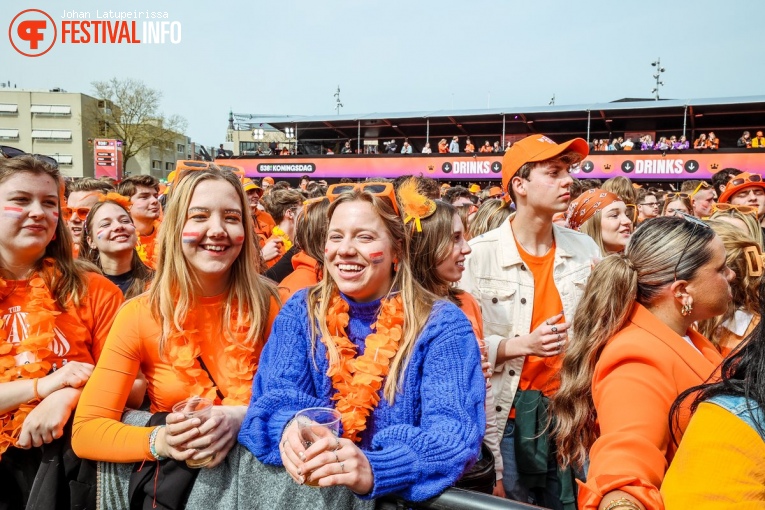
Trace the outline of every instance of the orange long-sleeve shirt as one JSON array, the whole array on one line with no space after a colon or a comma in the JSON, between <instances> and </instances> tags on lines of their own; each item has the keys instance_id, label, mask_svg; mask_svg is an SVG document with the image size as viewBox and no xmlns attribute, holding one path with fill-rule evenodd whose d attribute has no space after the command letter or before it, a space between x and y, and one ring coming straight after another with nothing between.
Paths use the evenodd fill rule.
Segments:
<instances>
[{"instance_id":1,"label":"orange long-sleeve shirt","mask_svg":"<svg viewBox=\"0 0 765 510\"><path fill-rule=\"evenodd\" d=\"M79 457L95 460L117 462L135 462L151 458L148 440L152 427L137 427L121 423L120 419L134 381L139 370L145 375L152 412L169 412L174 404L190 396L188 390L176 376L171 365L160 358L159 349L161 326L152 316L148 303L148 296L144 295L130 301L120 310L109 335L100 360L80 398L73 425L72 446ZM226 370L226 342L221 333L224 329L222 312L226 295L207 298L199 298L199 302L187 315L193 318L201 351L201 357L221 392L227 396L232 377ZM272 298L267 326L253 354L257 360L280 307Z\"/></svg>"},{"instance_id":2,"label":"orange long-sleeve shirt","mask_svg":"<svg viewBox=\"0 0 765 510\"><path fill-rule=\"evenodd\" d=\"M157 263L157 255L156 250L157 242L157 238L160 226L160 221L155 221L152 233L148 235L139 235L138 243L136 248L143 263L152 269L156 269Z\"/></svg>"},{"instance_id":3,"label":"orange long-sleeve shirt","mask_svg":"<svg viewBox=\"0 0 765 510\"><path fill-rule=\"evenodd\" d=\"M284 303L297 291L317 284L320 280L316 274L318 262L303 251L301 251L293 256L292 260L293 272L284 278L279 285L279 292L282 303Z\"/></svg>"},{"instance_id":4,"label":"orange long-sleeve shirt","mask_svg":"<svg viewBox=\"0 0 765 510\"><path fill-rule=\"evenodd\" d=\"M676 449L671 437L668 421L670 407L681 392L706 380L716 369L722 359L721 355L707 339L690 329L688 334L694 346L678 335L641 305L636 304L632 311L627 326L609 340L597 363L592 384L592 395L598 418L600 434L590 451L590 465L586 484L580 484L579 505L580 510L596 510L606 492L621 489L639 500L648 510L663 510L664 506L658 490ZM689 415L684 413L679 423L678 442L688 422Z\"/></svg>"}]
</instances>

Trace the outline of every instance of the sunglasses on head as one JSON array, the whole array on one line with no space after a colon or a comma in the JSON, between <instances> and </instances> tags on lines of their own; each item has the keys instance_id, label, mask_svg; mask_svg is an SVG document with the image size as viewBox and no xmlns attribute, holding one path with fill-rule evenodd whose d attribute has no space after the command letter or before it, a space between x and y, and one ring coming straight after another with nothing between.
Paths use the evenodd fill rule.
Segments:
<instances>
[{"instance_id":1,"label":"sunglasses on head","mask_svg":"<svg viewBox=\"0 0 765 510\"><path fill-rule=\"evenodd\" d=\"M341 183L330 185L327 190L327 196L331 202L336 200L341 194L357 190L371 194L371 195L389 199L390 202L396 214L400 214L396 200L392 183L386 182L366 182L362 183Z\"/></svg>"},{"instance_id":2,"label":"sunglasses on head","mask_svg":"<svg viewBox=\"0 0 765 510\"><path fill-rule=\"evenodd\" d=\"M87 207L82 207L74 208L66 206L67 207L62 207L62 214L64 221L68 221L76 214L79 219L84 222L86 219L91 208Z\"/></svg>"},{"instance_id":3,"label":"sunglasses on head","mask_svg":"<svg viewBox=\"0 0 765 510\"><path fill-rule=\"evenodd\" d=\"M751 214L756 216L758 213L758 207L745 205L737 205L726 203L718 203L713 206L713 213L719 211L726 211L735 210L743 214Z\"/></svg>"},{"instance_id":4,"label":"sunglasses on head","mask_svg":"<svg viewBox=\"0 0 765 510\"><path fill-rule=\"evenodd\" d=\"M702 180L699 184L690 195L691 197L703 189L708 189L712 187L710 184Z\"/></svg>"},{"instance_id":5,"label":"sunglasses on head","mask_svg":"<svg viewBox=\"0 0 765 510\"><path fill-rule=\"evenodd\" d=\"M762 177L757 174L753 174L747 177L734 177L728 181L728 185L735 186L739 186L743 184L748 183L762 182Z\"/></svg>"},{"instance_id":6,"label":"sunglasses on head","mask_svg":"<svg viewBox=\"0 0 765 510\"><path fill-rule=\"evenodd\" d=\"M743 252L747 263L748 275L754 277L762 276L763 272L763 259L762 252L758 246L751 246L744 248Z\"/></svg>"},{"instance_id":7,"label":"sunglasses on head","mask_svg":"<svg viewBox=\"0 0 765 510\"><path fill-rule=\"evenodd\" d=\"M668 200L682 199L686 199L690 198L691 195L685 192L670 192L666 194L665 198Z\"/></svg>"},{"instance_id":8,"label":"sunglasses on head","mask_svg":"<svg viewBox=\"0 0 765 510\"><path fill-rule=\"evenodd\" d=\"M0 145L0 155L6 158L11 159L20 156L27 155L29 154L22 150L12 147L8 146ZM50 165L55 168L58 168L58 161L55 159L49 156L37 154L30 154L35 158L41 161Z\"/></svg>"},{"instance_id":9,"label":"sunglasses on head","mask_svg":"<svg viewBox=\"0 0 765 510\"><path fill-rule=\"evenodd\" d=\"M683 250L682 251L674 269L674 280L677 281L677 271L679 267L681 261L689 245L695 234L698 227L706 228L707 229L711 229L711 227L701 220L692 215L681 212L678 211L674 216L680 217L689 222L693 223L693 229Z\"/></svg>"}]
</instances>

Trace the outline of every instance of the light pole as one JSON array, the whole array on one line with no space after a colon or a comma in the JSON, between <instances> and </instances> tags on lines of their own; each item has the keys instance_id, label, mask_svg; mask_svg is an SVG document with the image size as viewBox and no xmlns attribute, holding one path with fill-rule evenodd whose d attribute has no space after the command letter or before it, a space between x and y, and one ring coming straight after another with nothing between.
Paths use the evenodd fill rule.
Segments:
<instances>
[{"instance_id":1,"label":"light pole","mask_svg":"<svg viewBox=\"0 0 765 510\"><path fill-rule=\"evenodd\" d=\"M665 72L665 68L661 67L660 58L656 58L658 59L650 64L656 68L656 74L653 75L653 77L656 81L656 84L652 91L655 95L655 100L660 100L659 93L659 88L665 84L661 79L661 75Z\"/></svg>"}]
</instances>

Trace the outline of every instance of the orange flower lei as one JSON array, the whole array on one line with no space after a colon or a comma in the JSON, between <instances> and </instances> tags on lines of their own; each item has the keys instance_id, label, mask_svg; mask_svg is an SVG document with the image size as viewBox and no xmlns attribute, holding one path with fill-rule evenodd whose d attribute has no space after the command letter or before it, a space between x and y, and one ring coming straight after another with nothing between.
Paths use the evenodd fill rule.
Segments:
<instances>
[{"instance_id":1,"label":"orange flower lei","mask_svg":"<svg viewBox=\"0 0 765 510\"><path fill-rule=\"evenodd\" d=\"M226 363L225 367L231 381L226 396L221 402L217 394L217 388L205 370L201 368L199 360L201 349L196 340L200 330L194 327L192 320L191 328L187 327L183 331L171 333L168 339L168 358L175 374L189 390L189 396L200 396L209 398L218 404L227 405L249 405L251 394L253 377L257 369L257 364L254 354L254 348L243 345L239 340L244 338L244 331L237 335L237 342L231 344L224 348Z\"/></svg>"},{"instance_id":2,"label":"orange flower lei","mask_svg":"<svg viewBox=\"0 0 765 510\"><path fill-rule=\"evenodd\" d=\"M54 337L55 317L61 313L56 308L56 303L44 281L38 273L29 280L26 303L20 308L26 313L26 321L29 333L27 337L17 344L8 343L9 332L4 321L0 318L0 382L7 382L19 379L31 379L45 377L51 369L51 362L46 359L52 354L48 348ZM23 404L17 409L0 415L0 456L9 448L17 443L24 420L36 404ZM27 351L35 361L17 367L15 356ZM43 262L43 272L55 272L55 261L46 258ZM0 287L4 292L8 285L5 280L0 279Z\"/></svg>"},{"instance_id":3,"label":"orange flower lei","mask_svg":"<svg viewBox=\"0 0 765 510\"><path fill-rule=\"evenodd\" d=\"M338 392L331 398L337 402L336 409L340 412L343 426L343 437L359 442L361 438L359 434L367 428L367 419L380 401L379 392L383 385L383 381L389 372L391 362L398 351L403 335L403 303L400 294L382 301L377 321L372 325L373 332L366 337L364 354L356 358L357 348L347 335L346 329L349 322L349 304L338 295L333 296L327 313L327 326L332 336L328 339L322 337L322 341L326 346L330 341L334 344L339 354L339 362L334 366L330 366L327 375L331 378L333 387Z\"/></svg>"}]
</instances>

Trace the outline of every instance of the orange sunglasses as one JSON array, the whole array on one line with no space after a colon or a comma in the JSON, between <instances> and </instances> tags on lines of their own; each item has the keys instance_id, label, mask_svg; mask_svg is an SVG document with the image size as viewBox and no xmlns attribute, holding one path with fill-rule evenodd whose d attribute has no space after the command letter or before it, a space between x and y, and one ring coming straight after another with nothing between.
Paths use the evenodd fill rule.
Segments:
<instances>
[{"instance_id":1,"label":"orange sunglasses","mask_svg":"<svg viewBox=\"0 0 765 510\"><path fill-rule=\"evenodd\" d=\"M327 196L331 202L337 199L341 194L355 190L358 190L376 196L389 199L396 214L400 214L397 203L394 190L392 183L386 182L377 182L371 181L360 183L341 183L330 185L327 190Z\"/></svg>"},{"instance_id":2,"label":"orange sunglasses","mask_svg":"<svg viewBox=\"0 0 765 510\"><path fill-rule=\"evenodd\" d=\"M67 206L62 208L62 214L64 221L69 221L75 213L79 219L84 222L86 219L91 208L87 207L83 207L73 208Z\"/></svg>"},{"instance_id":3,"label":"orange sunglasses","mask_svg":"<svg viewBox=\"0 0 765 510\"><path fill-rule=\"evenodd\" d=\"M735 210L743 214L749 214L758 215L758 207L745 205L737 205L726 203L718 203L713 205L713 212L722 211L726 211Z\"/></svg>"}]
</instances>

